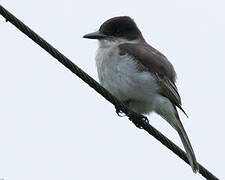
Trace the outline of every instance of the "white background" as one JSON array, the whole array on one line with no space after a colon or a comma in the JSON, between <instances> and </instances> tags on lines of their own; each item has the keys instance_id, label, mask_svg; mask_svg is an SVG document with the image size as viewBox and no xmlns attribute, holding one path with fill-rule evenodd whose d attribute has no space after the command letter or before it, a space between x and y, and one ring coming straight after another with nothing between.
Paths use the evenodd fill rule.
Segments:
<instances>
[{"instance_id":1,"label":"white background","mask_svg":"<svg viewBox=\"0 0 225 180\"><path fill-rule=\"evenodd\" d=\"M174 179L193 180L203 179L201 175L193 173L190 167L146 132L138 129L126 118L120 118L116 115L114 107L98 94L13 26L0 17L0 148L0 177L9 180L56 180L93 179L104 180L127 179L131 180ZM112 17L120 15L129 15L135 20L147 41L156 48L165 54L175 67L178 75L178 88L183 100L183 107L189 115L189 119L180 113L183 123L192 143L198 161L218 177L224 180L225 160L224 132L225 128L224 116L225 108L225 79L225 39L224 2L219 0L191 0L187 1L181 0L134 1L122 0L105 1L69 0L60 1L54 0L40 0L36 1L26 0L1 0L0 3L89 74L97 80L97 74L94 59L98 43L94 40L82 39L84 34L97 30L104 21ZM149 118L151 124L162 132L177 144L183 148L177 133L159 116L152 114Z\"/></svg>"}]
</instances>

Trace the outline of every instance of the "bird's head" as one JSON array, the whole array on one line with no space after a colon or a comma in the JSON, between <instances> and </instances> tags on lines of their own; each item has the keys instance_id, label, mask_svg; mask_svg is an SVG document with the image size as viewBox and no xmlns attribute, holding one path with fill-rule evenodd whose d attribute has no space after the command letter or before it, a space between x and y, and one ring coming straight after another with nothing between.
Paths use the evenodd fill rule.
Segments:
<instances>
[{"instance_id":1,"label":"bird's head","mask_svg":"<svg viewBox=\"0 0 225 180\"><path fill-rule=\"evenodd\" d=\"M142 39L143 39L142 35L136 24L133 19L132 19L128 16L118 16L120 17L115 17L108 20L101 25L98 31L88 34L84 35L83 38L94 39L102 40L107 41L119 41L117 40L132 41Z\"/></svg>"}]
</instances>

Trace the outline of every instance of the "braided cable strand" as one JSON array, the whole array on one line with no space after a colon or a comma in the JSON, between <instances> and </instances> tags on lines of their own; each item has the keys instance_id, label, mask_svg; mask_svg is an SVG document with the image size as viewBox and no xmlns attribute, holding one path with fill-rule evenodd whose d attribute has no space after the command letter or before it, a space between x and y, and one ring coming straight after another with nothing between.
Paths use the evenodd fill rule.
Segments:
<instances>
[{"instance_id":1,"label":"braided cable strand","mask_svg":"<svg viewBox=\"0 0 225 180\"><path fill-rule=\"evenodd\" d=\"M61 63L85 82L94 89L106 99L114 105L117 111L117 112L121 112L125 114L134 124L143 129L158 140L173 152L187 163L189 164L188 160L186 156L186 153L175 144L162 134L156 129L148 123L148 119L144 116L138 114L130 110L115 97L111 94L105 89L96 81L87 74L61 53L32 30L3 7L0 4L0 13L6 20L10 22L14 25L31 39L44 49L49 53ZM199 163L199 173L204 177L209 180L217 180L218 178L211 173L201 165Z\"/></svg>"}]
</instances>

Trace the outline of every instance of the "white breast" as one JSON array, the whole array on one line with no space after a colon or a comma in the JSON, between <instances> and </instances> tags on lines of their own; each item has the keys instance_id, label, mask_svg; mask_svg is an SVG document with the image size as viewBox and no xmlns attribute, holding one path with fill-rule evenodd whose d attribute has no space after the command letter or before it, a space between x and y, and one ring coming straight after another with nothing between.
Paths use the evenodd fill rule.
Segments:
<instances>
[{"instance_id":1,"label":"white breast","mask_svg":"<svg viewBox=\"0 0 225 180\"><path fill-rule=\"evenodd\" d=\"M142 113L146 113L152 111L154 98L157 90L157 86L154 79L151 74L152 73L146 72L137 72L137 66L135 62L130 55L126 55L120 56L119 53L118 44L107 46L100 46L97 52L96 59L96 63L98 74L99 79L102 86L108 90L120 100L124 101L125 100L131 100L136 103L131 103L132 108L137 112Z\"/></svg>"}]
</instances>

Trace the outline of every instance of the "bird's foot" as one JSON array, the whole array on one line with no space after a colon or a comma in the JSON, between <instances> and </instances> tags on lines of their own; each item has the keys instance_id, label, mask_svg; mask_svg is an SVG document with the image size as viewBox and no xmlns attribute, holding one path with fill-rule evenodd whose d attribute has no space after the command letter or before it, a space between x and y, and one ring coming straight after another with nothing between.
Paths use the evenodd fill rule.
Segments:
<instances>
[{"instance_id":1,"label":"bird's foot","mask_svg":"<svg viewBox=\"0 0 225 180\"><path fill-rule=\"evenodd\" d=\"M119 117L123 117L127 115L119 109L116 108L116 112Z\"/></svg>"},{"instance_id":2,"label":"bird's foot","mask_svg":"<svg viewBox=\"0 0 225 180\"><path fill-rule=\"evenodd\" d=\"M145 116L140 114L136 114L134 117L133 115L129 116L129 120L131 120L137 128L142 129L143 129L143 125L141 125L144 120L144 124L145 123L149 124L149 120Z\"/></svg>"},{"instance_id":3,"label":"bird's foot","mask_svg":"<svg viewBox=\"0 0 225 180\"><path fill-rule=\"evenodd\" d=\"M138 114L134 112L133 111L128 109L128 112L124 112L117 108L116 107L116 112L119 117L121 117L128 116L129 120L133 122L136 127L140 129L143 129L143 125L140 125L145 123L149 124L149 120L144 115ZM123 101L123 105L124 104L129 107L129 106L132 101L133 100L128 99L128 100Z\"/></svg>"},{"instance_id":4,"label":"bird's foot","mask_svg":"<svg viewBox=\"0 0 225 180\"><path fill-rule=\"evenodd\" d=\"M127 116L131 113L127 112L129 113L124 113L124 112L117 108L116 107L116 112L119 117L122 117ZM130 99L128 99L121 102L126 106L129 107L130 104L132 100Z\"/></svg>"}]
</instances>

